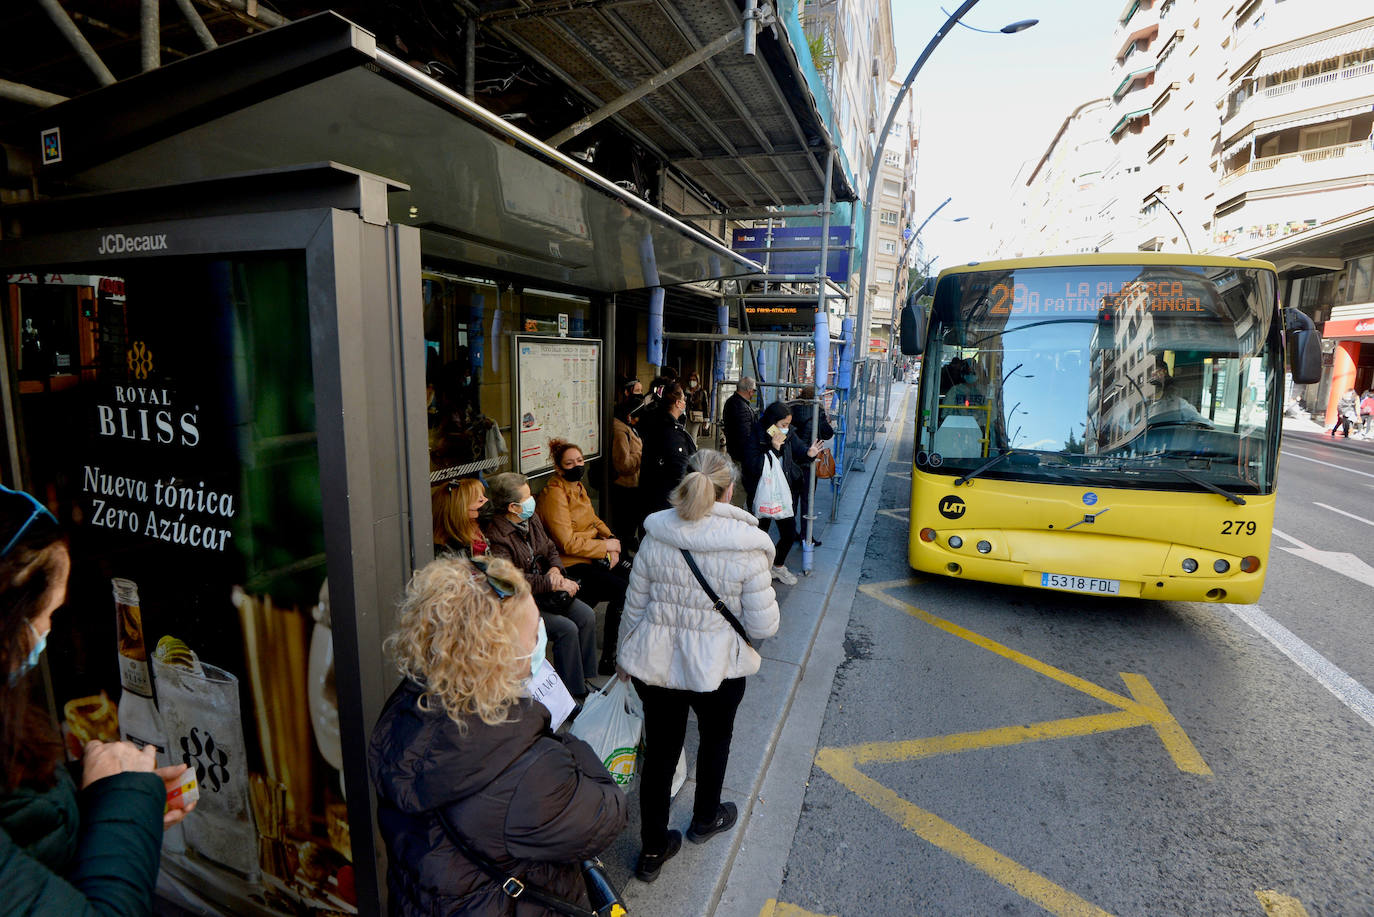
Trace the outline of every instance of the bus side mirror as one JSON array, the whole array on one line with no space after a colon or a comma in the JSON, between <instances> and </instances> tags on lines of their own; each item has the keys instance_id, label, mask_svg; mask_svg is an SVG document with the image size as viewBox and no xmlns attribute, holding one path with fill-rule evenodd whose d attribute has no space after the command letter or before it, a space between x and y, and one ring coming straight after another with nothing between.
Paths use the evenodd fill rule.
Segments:
<instances>
[{"instance_id":1,"label":"bus side mirror","mask_svg":"<svg viewBox=\"0 0 1374 917\"><path fill-rule=\"evenodd\" d=\"M923 354L926 346L927 318L925 308L916 304L916 295L909 297L901 313L900 328L900 348L903 355L912 356Z\"/></svg>"},{"instance_id":2,"label":"bus side mirror","mask_svg":"<svg viewBox=\"0 0 1374 917\"><path fill-rule=\"evenodd\" d=\"M1320 382L1322 373L1320 339L1312 319L1294 307L1283 309L1285 330L1287 337L1288 362L1293 382L1299 384L1310 384Z\"/></svg>"}]
</instances>

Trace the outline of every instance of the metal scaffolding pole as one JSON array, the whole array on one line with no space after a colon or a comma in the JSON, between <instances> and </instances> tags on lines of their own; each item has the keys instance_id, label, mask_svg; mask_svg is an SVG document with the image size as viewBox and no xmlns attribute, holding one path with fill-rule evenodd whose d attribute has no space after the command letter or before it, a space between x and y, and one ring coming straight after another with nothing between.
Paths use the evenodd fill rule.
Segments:
<instances>
[{"instance_id":1,"label":"metal scaffolding pole","mask_svg":"<svg viewBox=\"0 0 1374 917\"><path fill-rule=\"evenodd\" d=\"M57 0L37 0L40 5L102 86L112 85L117 80Z\"/></svg>"}]
</instances>

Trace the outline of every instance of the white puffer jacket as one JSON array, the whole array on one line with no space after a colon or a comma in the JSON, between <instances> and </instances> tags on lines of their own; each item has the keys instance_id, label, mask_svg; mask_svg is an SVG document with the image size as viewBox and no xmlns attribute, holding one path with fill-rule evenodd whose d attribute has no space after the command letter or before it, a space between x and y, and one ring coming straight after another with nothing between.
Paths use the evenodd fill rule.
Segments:
<instances>
[{"instance_id":1,"label":"white puffer jacket","mask_svg":"<svg viewBox=\"0 0 1374 917\"><path fill-rule=\"evenodd\" d=\"M728 503L715 502L709 515L696 521L684 521L673 508L649 515L644 524L647 533L633 564L621 623L617 662L621 667L647 684L702 693L715 690L724 679L756 674L762 661L714 607L679 551L686 547L709 583L755 641L772 636L778 629L779 611L770 576L775 546L751 514Z\"/></svg>"}]
</instances>

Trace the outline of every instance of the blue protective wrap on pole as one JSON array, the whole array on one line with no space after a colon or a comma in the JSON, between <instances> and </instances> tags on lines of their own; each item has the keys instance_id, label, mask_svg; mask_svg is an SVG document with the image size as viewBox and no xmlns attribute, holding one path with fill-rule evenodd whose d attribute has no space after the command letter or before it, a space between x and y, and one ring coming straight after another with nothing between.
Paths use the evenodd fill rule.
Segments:
<instances>
[{"instance_id":1,"label":"blue protective wrap on pole","mask_svg":"<svg viewBox=\"0 0 1374 917\"><path fill-rule=\"evenodd\" d=\"M854 357L854 331L855 323L853 317L846 317L842 324L842 339L840 350L836 388L846 390L851 389L852 381Z\"/></svg>"},{"instance_id":2,"label":"blue protective wrap on pole","mask_svg":"<svg viewBox=\"0 0 1374 917\"><path fill-rule=\"evenodd\" d=\"M663 366L664 356L664 310L665 292L662 287L654 287L650 290L647 353L648 362L656 368Z\"/></svg>"},{"instance_id":3,"label":"blue protective wrap on pole","mask_svg":"<svg viewBox=\"0 0 1374 917\"><path fill-rule=\"evenodd\" d=\"M722 340L716 344L715 363L713 375L714 381L718 384L726 380L727 367L729 358L727 341ZM722 302L717 309L717 332L726 335L729 331L729 307Z\"/></svg>"},{"instance_id":4,"label":"blue protective wrap on pole","mask_svg":"<svg viewBox=\"0 0 1374 917\"><path fill-rule=\"evenodd\" d=\"M829 373L830 357L830 337L828 323L828 314L822 309L816 310L814 336L815 362L814 379L818 394L826 388Z\"/></svg>"}]
</instances>

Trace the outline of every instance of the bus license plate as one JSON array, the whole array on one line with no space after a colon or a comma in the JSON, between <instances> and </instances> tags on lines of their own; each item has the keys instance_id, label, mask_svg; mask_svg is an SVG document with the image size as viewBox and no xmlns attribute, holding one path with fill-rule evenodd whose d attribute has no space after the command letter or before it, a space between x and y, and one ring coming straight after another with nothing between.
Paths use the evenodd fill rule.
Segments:
<instances>
[{"instance_id":1,"label":"bus license plate","mask_svg":"<svg viewBox=\"0 0 1374 917\"><path fill-rule=\"evenodd\" d=\"M1041 587L1090 593L1120 595L1120 581L1071 575L1048 573L1042 573Z\"/></svg>"}]
</instances>

